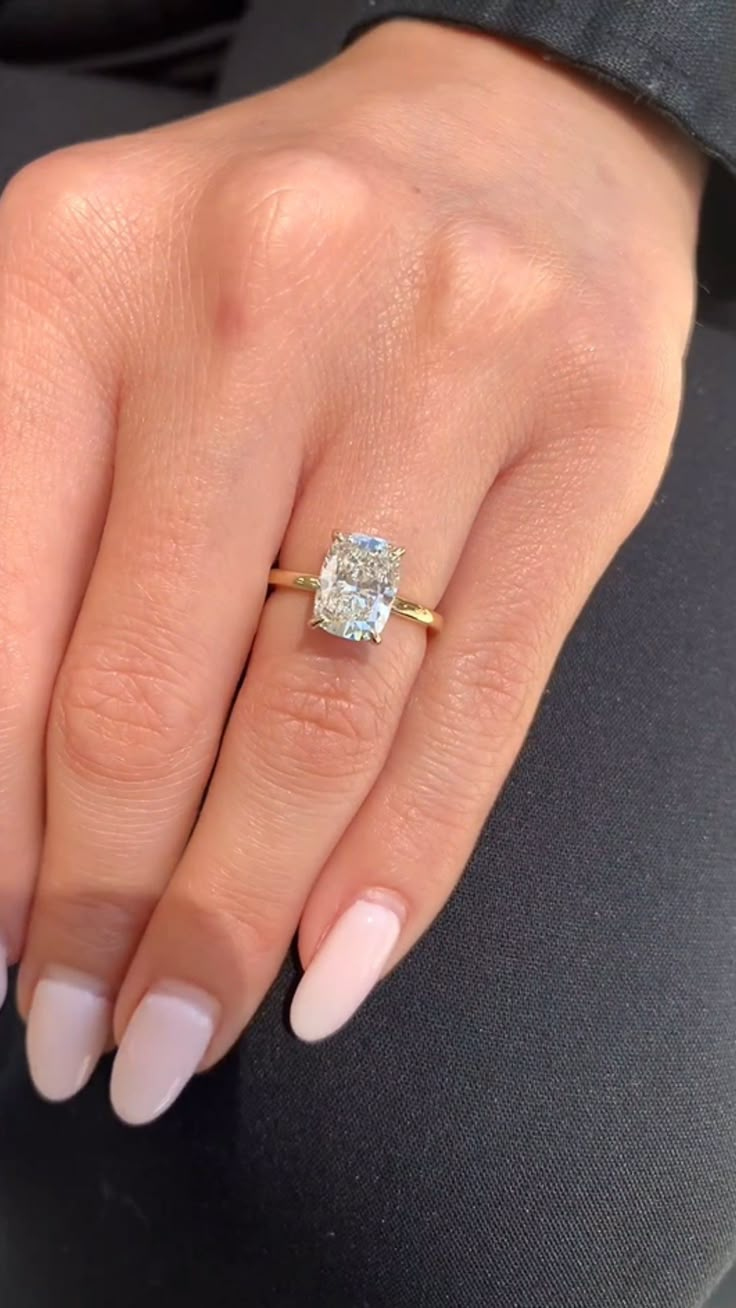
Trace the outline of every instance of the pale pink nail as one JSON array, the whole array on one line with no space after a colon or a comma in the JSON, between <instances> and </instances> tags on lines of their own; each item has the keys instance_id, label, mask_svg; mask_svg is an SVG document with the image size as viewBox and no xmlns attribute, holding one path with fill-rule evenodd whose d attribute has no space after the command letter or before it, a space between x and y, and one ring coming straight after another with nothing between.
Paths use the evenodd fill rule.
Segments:
<instances>
[{"instance_id":1,"label":"pale pink nail","mask_svg":"<svg viewBox=\"0 0 736 1308\"><path fill-rule=\"evenodd\" d=\"M111 1081L111 1099L114 1110L123 1121L131 1125L140 1125L154 1120L170 1106L198 1068L215 1032L220 1008L209 995L191 987L172 986L149 992L138 1005L126 1029L114 1062Z\"/></svg>"},{"instance_id":2,"label":"pale pink nail","mask_svg":"<svg viewBox=\"0 0 736 1308\"><path fill-rule=\"evenodd\" d=\"M105 1047L110 1030L111 1006L102 986L96 979L76 972L58 969L42 976L36 985L29 1014L26 1036L26 1050L32 1080L39 1093L49 1101L63 1101L77 1093L88 1081Z\"/></svg>"},{"instance_id":3,"label":"pale pink nail","mask_svg":"<svg viewBox=\"0 0 736 1308\"><path fill-rule=\"evenodd\" d=\"M317 1041L333 1034L349 1020L371 991L381 976L400 934L402 924L398 914L384 902L363 899L354 903L338 920L322 943L300 982L291 1005L290 1018L292 1029L299 1038L306 1041Z\"/></svg>"}]
</instances>

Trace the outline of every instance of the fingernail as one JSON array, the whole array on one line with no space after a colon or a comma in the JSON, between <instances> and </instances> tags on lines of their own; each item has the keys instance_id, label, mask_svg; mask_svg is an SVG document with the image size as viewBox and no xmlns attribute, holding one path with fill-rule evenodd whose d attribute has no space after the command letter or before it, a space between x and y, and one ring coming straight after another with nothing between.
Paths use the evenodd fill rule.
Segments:
<instances>
[{"instance_id":1,"label":"fingernail","mask_svg":"<svg viewBox=\"0 0 736 1308\"><path fill-rule=\"evenodd\" d=\"M119 1117L129 1125L140 1125L153 1121L171 1105L198 1068L215 1032L220 1007L209 995L192 987L173 986L148 992L134 1012L121 1041L113 1066L110 1091L113 1108Z\"/></svg>"},{"instance_id":2,"label":"fingernail","mask_svg":"<svg viewBox=\"0 0 736 1308\"><path fill-rule=\"evenodd\" d=\"M35 988L27 1023L26 1048L30 1072L35 1087L45 1099L56 1102L66 1100L78 1092L88 1081L104 1049L110 1028L111 1005L100 983L94 978L71 971L57 970L42 975Z\"/></svg>"},{"instance_id":3,"label":"fingernail","mask_svg":"<svg viewBox=\"0 0 736 1308\"><path fill-rule=\"evenodd\" d=\"M300 982L291 1005L290 1019L293 1033L304 1041L316 1041L332 1035L350 1019L378 981L399 937L402 923L397 913L383 902L361 899L352 905L338 920L321 945Z\"/></svg>"}]
</instances>

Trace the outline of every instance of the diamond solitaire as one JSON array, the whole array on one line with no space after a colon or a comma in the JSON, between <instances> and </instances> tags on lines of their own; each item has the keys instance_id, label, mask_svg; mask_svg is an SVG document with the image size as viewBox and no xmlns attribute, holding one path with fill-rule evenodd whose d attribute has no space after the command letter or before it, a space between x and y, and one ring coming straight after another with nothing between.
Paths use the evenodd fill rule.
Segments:
<instances>
[{"instance_id":1,"label":"diamond solitaire","mask_svg":"<svg viewBox=\"0 0 736 1308\"><path fill-rule=\"evenodd\" d=\"M382 632L391 613L431 631L439 632L443 625L443 617L434 610L398 594L399 568L404 550L379 537L360 533L348 534L334 531L331 546L325 558L319 575L276 567L269 570L269 585L315 594L314 610L310 626L352 642L370 641L380 644Z\"/></svg>"},{"instance_id":2,"label":"diamond solitaire","mask_svg":"<svg viewBox=\"0 0 736 1308\"><path fill-rule=\"evenodd\" d=\"M399 568L404 551L379 537L357 533L346 535L336 532L321 569L311 625L347 640L379 642L398 592Z\"/></svg>"}]
</instances>

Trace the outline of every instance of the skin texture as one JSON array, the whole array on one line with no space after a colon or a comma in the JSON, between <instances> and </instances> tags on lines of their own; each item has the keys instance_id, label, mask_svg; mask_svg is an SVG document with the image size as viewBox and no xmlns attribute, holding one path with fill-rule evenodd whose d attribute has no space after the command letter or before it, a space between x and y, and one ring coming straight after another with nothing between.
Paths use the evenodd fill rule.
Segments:
<instances>
[{"instance_id":1,"label":"skin texture","mask_svg":"<svg viewBox=\"0 0 736 1308\"><path fill-rule=\"evenodd\" d=\"M21 960L17 1003L26 1018L40 981L80 982L107 1007L93 1012L97 1043L119 1043L146 994L193 995L210 1023L197 1025L201 1069L220 1059L258 1008L296 930L305 967L336 920L356 902L388 908L400 925L364 907L349 920L377 924L390 950L379 970L388 971L419 938L450 894L521 744L564 638L594 584L653 498L674 436L693 309L693 256L704 167L676 130L610 91L509 45L431 24L396 22L379 27L326 67L289 86L160 130L69 149L31 165L10 184L0 206L0 890L0 929L10 961ZM333 528L374 531L406 547L401 591L443 611L447 630L436 639L394 619L380 647L350 646L308 628L309 599L289 591L265 597L270 565L317 571ZM56 1083L51 1098L77 1089L78 1074Z\"/></svg>"}]
</instances>

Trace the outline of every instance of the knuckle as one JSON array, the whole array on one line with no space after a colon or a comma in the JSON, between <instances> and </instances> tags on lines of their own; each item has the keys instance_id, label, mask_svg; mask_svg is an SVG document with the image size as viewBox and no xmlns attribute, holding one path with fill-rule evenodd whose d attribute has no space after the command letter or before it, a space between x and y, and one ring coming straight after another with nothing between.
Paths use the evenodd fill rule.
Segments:
<instances>
[{"instance_id":1,"label":"knuckle","mask_svg":"<svg viewBox=\"0 0 736 1308\"><path fill-rule=\"evenodd\" d=\"M14 665L7 662L3 651L0 655L0 798L12 793L18 781L18 760L28 758L28 740L38 729L33 714L24 702L25 697L22 693L23 681ZM0 832L3 825L0 820Z\"/></svg>"},{"instance_id":2,"label":"knuckle","mask_svg":"<svg viewBox=\"0 0 736 1308\"><path fill-rule=\"evenodd\" d=\"M542 636L531 631L495 638L488 635L487 622L481 618L477 631L466 631L461 647L454 653L452 683L449 687L444 677L435 684L427 682L423 689L425 747L420 758L396 780L383 798L386 809L391 815L392 840L411 856L417 830L435 830L445 852L466 848L480 826L526 730L541 689L546 665L542 649Z\"/></svg>"},{"instance_id":3,"label":"knuckle","mask_svg":"<svg viewBox=\"0 0 736 1308\"><path fill-rule=\"evenodd\" d=\"M256 721L248 724L257 734L280 775L288 773L291 783L308 784L307 778L347 782L357 773L365 771L378 744L385 735L385 723L393 695L384 675L376 672L375 666L337 665L327 658L308 658L302 652L297 659L286 656L272 663L268 676L259 684L257 697L250 697Z\"/></svg>"},{"instance_id":4,"label":"knuckle","mask_svg":"<svg viewBox=\"0 0 736 1308\"><path fill-rule=\"evenodd\" d=\"M3 562L7 565L0 569L0 610L3 616L2 640L0 640L0 740L13 729L13 725L21 715L21 705L28 698L29 668L29 647L33 630L32 616L29 612L27 578L21 570L14 574L9 558Z\"/></svg>"},{"instance_id":5,"label":"knuckle","mask_svg":"<svg viewBox=\"0 0 736 1308\"><path fill-rule=\"evenodd\" d=\"M76 883L65 892L63 887L55 887L52 892L41 890L37 911L44 937L55 942L56 961L75 966L81 956L95 961L95 965L107 972L112 971L118 977L121 970L121 946L127 947L136 936L155 905L154 896L126 893L115 878L109 877L93 886L81 886ZM68 958L58 957L60 950L66 950Z\"/></svg>"},{"instance_id":6,"label":"knuckle","mask_svg":"<svg viewBox=\"0 0 736 1308\"><path fill-rule=\"evenodd\" d=\"M358 167L334 151L306 147L278 150L259 161L235 161L220 172L204 195L194 235L207 271L207 281L217 287L211 311L216 333L238 343L275 310L282 317L289 297L296 302L305 286L313 296L320 275L332 283L342 272L341 260L335 256L336 247L346 248L373 205L371 188Z\"/></svg>"},{"instance_id":7,"label":"knuckle","mask_svg":"<svg viewBox=\"0 0 736 1308\"><path fill-rule=\"evenodd\" d=\"M452 733L454 720L456 737L465 738L462 724L475 723L481 739L486 742L516 734L525 726L541 680L541 653L533 636L516 633L512 636L494 638L481 631L476 637L470 631L456 657L453 670L452 709L447 724L447 731Z\"/></svg>"},{"instance_id":8,"label":"knuckle","mask_svg":"<svg viewBox=\"0 0 736 1308\"><path fill-rule=\"evenodd\" d=\"M82 145L61 150L27 165L9 181L0 201L0 249L2 253L2 284L5 295L46 316L70 315L70 309L90 311L90 291L104 266L109 281L122 289L136 244L136 234L147 208L141 203L129 204L130 188L125 169L120 167L114 151L106 164L94 147Z\"/></svg>"},{"instance_id":9,"label":"knuckle","mask_svg":"<svg viewBox=\"0 0 736 1308\"><path fill-rule=\"evenodd\" d=\"M392 835L392 848L398 861L404 852L409 860L416 854L418 832L425 841L428 832L437 833L445 857L459 843L464 843L476 823L479 808L487 797L479 784L481 773L469 764L465 740L442 727L432 739L439 754L424 762L421 774L411 773L398 780L386 794L384 804ZM433 866L427 869L427 875L431 880L434 870L440 879L445 873L444 860L431 861Z\"/></svg>"},{"instance_id":10,"label":"knuckle","mask_svg":"<svg viewBox=\"0 0 736 1308\"><path fill-rule=\"evenodd\" d=\"M73 147L51 153L25 165L10 178L3 191L0 203L0 213L4 221L16 221L27 224L30 216L38 213L53 214L60 210L65 211L85 191L81 181L84 175L83 154L79 148Z\"/></svg>"},{"instance_id":11,"label":"knuckle","mask_svg":"<svg viewBox=\"0 0 736 1308\"><path fill-rule=\"evenodd\" d=\"M473 215L452 218L440 228L428 245L430 316L436 337L443 343L452 342L457 350L487 357L495 334L539 313L555 291L558 279L553 266L513 243L496 222L486 217Z\"/></svg>"},{"instance_id":12,"label":"knuckle","mask_svg":"<svg viewBox=\"0 0 736 1308\"><path fill-rule=\"evenodd\" d=\"M263 880L254 888L249 877L243 876L244 860L236 864L224 862L212 869L207 881L207 892L204 896L200 885L193 901L189 905L189 916L196 925L196 933L210 936L214 939L231 940L240 958L246 958L250 967L259 960L272 960L283 952L285 924L287 917L288 892L280 896Z\"/></svg>"},{"instance_id":13,"label":"knuckle","mask_svg":"<svg viewBox=\"0 0 736 1308\"><path fill-rule=\"evenodd\" d=\"M331 234L350 227L365 215L371 204L371 191L359 168L336 153L312 147L275 152L249 171L246 180L240 163L226 181L220 193L221 217L226 228L228 218L235 218L242 232L242 217L251 218L245 225L247 249L259 248L279 266L282 259L291 259L293 250L301 254L305 246L312 246Z\"/></svg>"},{"instance_id":14,"label":"knuckle","mask_svg":"<svg viewBox=\"0 0 736 1308\"><path fill-rule=\"evenodd\" d=\"M574 406L586 417L613 416L624 432L645 424L650 428L665 419L670 423L677 408L681 383L683 348L657 308L631 304L629 298L610 292L581 299L578 307L568 302L560 317L559 349L556 362Z\"/></svg>"},{"instance_id":15,"label":"knuckle","mask_svg":"<svg viewBox=\"0 0 736 1308\"><path fill-rule=\"evenodd\" d=\"M547 373L548 430L558 432L566 444L574 440L579 456L588 451L593 464L612 480L623 504L630 507L634 525L649 504L662 476L677 423L682 391L682 351L655 315L642 312L621 314L610 307L608 312L567 312L562 331L564 342Z\"/></svg>"},{"instance_id":16,"label":"knuckle","mask_svg":"<svg viewBox=\"0 0 736 1308\"><path fill-rule=\"evenodd\" d=\"M50 725L55 743L66 765L85 778L139 782L167 777L193 765L204 747L203 716L190 688L197 678L176 668L143 640L117 635L109 640L82 648L69 659L61 671L56 687Z\"/></svg>"},{"instance_id":17,"label":"knuckle","mask_svg":"<svg viewBox=\"0 0 736 1308\"><path fill-rule=\"evenodd\" d=\"M77 233L82 254L82 236L88 232L100 210L102 194L106 187L107 175L100 165L97 154L83 146L75 146L45 156L27 165L12 177L3 193L0 210L4 222L27 233L30 239L55 237L66 238L58 242L61 249L71 251L73 247L69 234Z\"/></svg>"}]
</instances>

